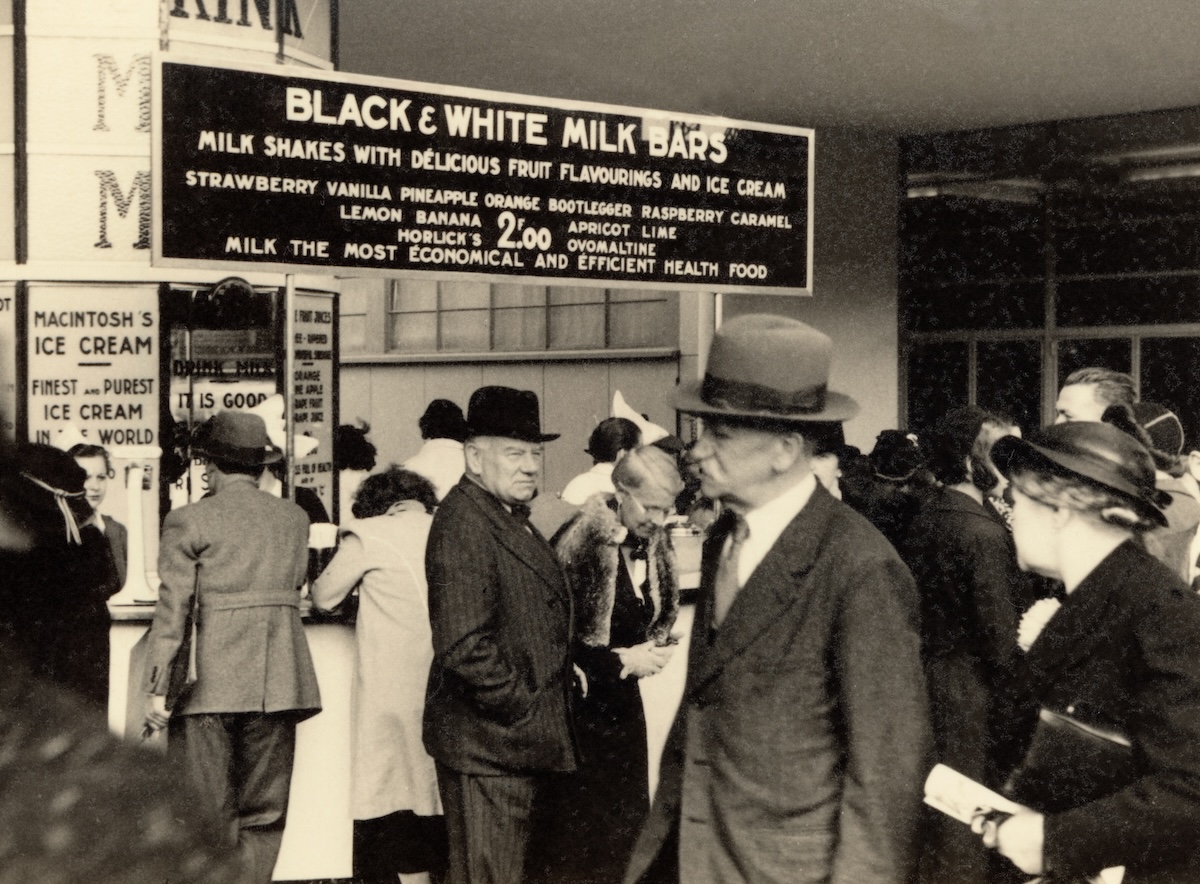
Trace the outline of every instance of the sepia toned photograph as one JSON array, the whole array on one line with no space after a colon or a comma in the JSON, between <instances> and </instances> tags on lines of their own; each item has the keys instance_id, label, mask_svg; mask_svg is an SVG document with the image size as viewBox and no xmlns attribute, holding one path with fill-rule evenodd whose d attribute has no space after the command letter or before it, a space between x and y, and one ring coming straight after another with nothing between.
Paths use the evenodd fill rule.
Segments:
<instances>
[{"instance_id":1,"label":"sepia toned photograph","mask_svg":"<svg viewBox=\"0 0 1200 884\"><path fill-rule=\"evenodd\" d=\"M1183 884L1200 881L1200 400L1200 17L1184 0L1005 3L958 0L560 2L529 0L0 0L0 658L0 882L127 884Z\"/></svg>"}]
</instances>

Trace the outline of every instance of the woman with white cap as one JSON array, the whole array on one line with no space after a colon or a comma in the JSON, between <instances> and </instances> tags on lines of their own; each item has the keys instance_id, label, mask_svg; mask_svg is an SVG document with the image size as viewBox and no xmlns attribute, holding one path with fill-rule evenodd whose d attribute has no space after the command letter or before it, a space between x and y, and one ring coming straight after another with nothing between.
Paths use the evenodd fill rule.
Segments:
<instances>
[{"instance_id":1,"label":"woman with white cap","mask_svg":"<svg viewBox=\"0 0 1200 884\"><path fill-rule=\"evenodd\" d=\"M1024 872L1068 880L1094 876L1107 868L1124 866L1126 884L1200 881L1200 602L1168 568L1145 552L1138 535L1165 520L1150 453L1133 438L1107 424L1076 422L1052 426L1026 440L1006 436L992 448L992 461L1012 481L1014 538L1021 567L1063 581L1066 599L1028 646L1027 665L1041 712L1033 743L1005 790L1027 808L997 823L977 816L975 829Z\"/></svg>"}]
</instances>

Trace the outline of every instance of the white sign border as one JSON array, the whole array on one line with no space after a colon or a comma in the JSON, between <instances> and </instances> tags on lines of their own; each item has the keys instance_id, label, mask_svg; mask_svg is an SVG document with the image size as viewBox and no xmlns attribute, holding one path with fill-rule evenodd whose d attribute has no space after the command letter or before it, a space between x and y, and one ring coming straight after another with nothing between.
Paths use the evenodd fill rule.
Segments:
<instances>
[{"instance_id":1,"label":"white sign border","mask_svg":"<svg viewBox=\"0 0 1200 884\"><path fill-rule=\"evenodd\" d=\"M342 277L420 278L454 281L482 281L517 284L761 294L766 295L813 295L814 200L816 139L814 129L586 101L530 96L522 94L280 65L235 64L218 60L203 60L156 51L152 55L152 233L151 265L159 267L238 271L254 270ZM755 130L808 138L806 245L806 287L738 286L642 280L578 278L493 274L477 271L420 270L280 262L261 262L212 259L167 258L162 255L162 203L163 67L165 63L348 84L424 92L439 95L485 101L555 107L565 110L666 118L701 125Z\"/></svg>"}]
</instances>

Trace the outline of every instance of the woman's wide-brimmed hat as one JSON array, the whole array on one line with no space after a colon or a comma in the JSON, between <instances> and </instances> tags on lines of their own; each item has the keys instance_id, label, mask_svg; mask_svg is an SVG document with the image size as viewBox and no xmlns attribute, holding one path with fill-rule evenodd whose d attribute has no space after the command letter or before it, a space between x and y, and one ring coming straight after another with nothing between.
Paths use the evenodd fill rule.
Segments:
<instances>
[{"instance_id":1,"label":"woman's wide-brimmed hat","mask_svg":"<svg viewBox=\"0 0 1200 884\"><path fill-rule=\"evenodd\" d=\"M540 414L538 398L534 391L516 389L502 386L486 386L477 389L470 397L466 422L469 437L494 436L534 443L550 441L559 438L558 433L542 433L540 426Z\"/></svg>"},{"instance_id":2,"label":"woman's wide-brimmed hat","mask_svg":"<svg viewBox=\"0 0 1200 884\"><path fill-rule=\"evenodd\" d=\"M61 533L69 543L81 543L79 528L91 514L91 506L86 502L84 486L87 474L71 455L53 446L41 444L26 444L17 451L15 467L19 480L2 490L6 504L21 526L32 531L37 538L44 538Z\"/></svg>"},{"instance_id":3,"label":"woman's wide-brimmed hat","mask_svg":"<svg viewBox=\"0 0 1200 884\"><path fill-rule=\"evenodd\" d=\"M798 320L770 314L747 314L725 322L716 332L711 343L705 375L702 381L681 385L675 396L675 408L683 413L786 422L842 422L858 414L858 405L848 396L827 390L832 353L832 341L828 336Z\"/></svg>"},{"instance_id":4,"label":"woman's wide-brimmed hat","mask_svg":"<svg viewBox=\"0 0 1200 884\"><path fill-rule=\"evenodd\" d=\"M1070 422L1051 426L1031 434L1026 439L1008 435L997 441L991 451L992 461L1004 476L1009 477L1013 471L1022 468L1078 479L1125 496L1136 510L1154 523L1165 526L1167 522L1163 509L1168 501L1167 496L1156 488L1154 462L1148 450L1134 438L1110 425L1099 422Z\"/></svg>"},{"instance_id":5,"label":"woman's wide-brimmed hat","mask_svg":"<svg viewBox=\"0 0 1200 884\"><path fill-rule=\"evenodd\" d=\"M210 419L198 429L192 443L193 451L215 459L229 461L246 466L263 466L280 461L285 455L270 439L263 418L256 414L234 411L221 411Z\"/></svg>"}]
</instances>

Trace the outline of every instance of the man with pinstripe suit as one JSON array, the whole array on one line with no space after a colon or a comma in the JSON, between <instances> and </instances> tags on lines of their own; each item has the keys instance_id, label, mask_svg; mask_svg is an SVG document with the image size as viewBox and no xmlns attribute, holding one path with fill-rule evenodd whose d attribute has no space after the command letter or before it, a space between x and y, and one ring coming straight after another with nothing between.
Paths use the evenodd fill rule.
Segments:
<instances>
[{"instance_id":1,"label":"man with pinstripe suit","mask_svg":"<svg viewBox=\"0 0 1200 884\"><path fill-rule=\"evenodd\" d=\"M541 432L536 393L489 385L474 392L468 405L468 438L464 447L466 474L445 497L434 518L425 555L435 656L428 681L423 735L426 748L436 761L450 844L447 884L518 884L523 878L535 804L548 778L575 769L576 749L570 723L572 609L566 581L547 542L528 521L528 503L535 496L543 443L558 436Z\"/></svg>"}]
</instances>

